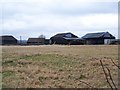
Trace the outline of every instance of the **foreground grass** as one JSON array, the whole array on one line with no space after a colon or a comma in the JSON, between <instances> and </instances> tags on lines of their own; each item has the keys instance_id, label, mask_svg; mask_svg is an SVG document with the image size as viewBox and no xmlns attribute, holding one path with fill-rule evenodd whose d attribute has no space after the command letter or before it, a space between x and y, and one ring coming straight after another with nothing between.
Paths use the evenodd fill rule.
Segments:
<instances>
[{"instance_id":1,"label":"foreground grass","mask_svg":"<svg viewBox=\"0 0 120 90\"><path fill-rule=\"evenodd\" d=\"M104 88L109 87L108 83L106 82L104 74L99 60L102 60L105 66L107 66L111 71L112 76L117 86L118 79L117 81L118 73L118 68L109 60L112 59L117 65L118 61L117 57L118 53L117 54L118 47L116 46L60 46L54 45L56 46L4 46L3 49L3 62L2 60L3 66L2 74L3 76L3 87L12 87L19 88L17 87L24 88L33 88L52 87L73 88L77 87L84 88L90 87L84 83L86 83L92 86L92 87L96 87L100 88L100 87Z\"/></svg>"}]
</instances>

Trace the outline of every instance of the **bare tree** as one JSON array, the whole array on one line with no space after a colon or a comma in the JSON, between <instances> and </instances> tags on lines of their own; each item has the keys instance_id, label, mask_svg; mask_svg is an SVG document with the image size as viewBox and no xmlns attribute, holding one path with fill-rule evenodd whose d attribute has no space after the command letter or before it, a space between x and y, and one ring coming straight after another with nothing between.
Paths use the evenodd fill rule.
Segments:
<instances>
[{"instance_id":1,"label":"bare tree","mask_svg":"<svg viewBox=\"0 0 120 90\"><path fill-rule=\"evenodd\" d=\"M41 34L41 35L37 37L39 38L46 38L45 35Z\"/></svg>"},{"instance_id":2,"label":"bare tree","mask_svg":"<svg viewBox=\"0 0 120 90\"><path fill-rule=\"evenodd\" d=\"M115 90L113 89L117 90L117 88L114 82L109 68L103 65L103 63L101 59L100 61L101 65L106 79L107 81L107 82L112 90ZM106 67L107 71L105 69ZM108 70L108 75L107 73ZM111 82L111 83L110 84L110 82Z\"/></svg>"},{"instance_id":3,"label":"bare tree","mask_svg":"<svg viewBox=\"0 0 120 90\"><path fill-rule=\"evenodd\" d=\"M92 86L89 84L83 81L80 81L81 83L86 84L89 88L95 88L94 86ZM97 89L97 88L96 88Z\"/></svg>"},{"instance_id":4,"label":"bare tree","mask_svg":"<svg viewBox=\"0 0 120 90\"><path fill-rule=\"evenodd\" d=\"M119 68L117 69L120 69L120 66L115 63L112 59L110 59L115 66Z\"/></svg>"}]
</instances>

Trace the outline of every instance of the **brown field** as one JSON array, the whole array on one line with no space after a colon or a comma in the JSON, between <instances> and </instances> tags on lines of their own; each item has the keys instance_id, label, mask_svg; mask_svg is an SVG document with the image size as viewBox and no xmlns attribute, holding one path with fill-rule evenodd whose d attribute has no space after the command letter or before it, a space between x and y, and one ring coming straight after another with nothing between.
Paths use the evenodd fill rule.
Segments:
<instances>
[{"instance_id":1,"label":"brown field","mask_svg":"<svg viewBox=\"0 0 120 90\"><path fill-rule=\"evenodd\" d=\"M118 67L113 64L118 64L118 46L116 45L111 45L85 46L87 45L79 46L75 46L53 45L49 46L51 45L46 46L45 45L41 46L3 46L2 49L2 77L3 87L6 88L50 88L48 87L57 88L90 88L110 88L110 87L106 80L105 75L102 69L100 62L101 59L104 65L104 66L109 68L112 78L115 83L116 87L117 86L118 80ZM111 61L113 59L114 63ZM108 72L106 68L107 74Z\"/></svg>"}]
</instances>

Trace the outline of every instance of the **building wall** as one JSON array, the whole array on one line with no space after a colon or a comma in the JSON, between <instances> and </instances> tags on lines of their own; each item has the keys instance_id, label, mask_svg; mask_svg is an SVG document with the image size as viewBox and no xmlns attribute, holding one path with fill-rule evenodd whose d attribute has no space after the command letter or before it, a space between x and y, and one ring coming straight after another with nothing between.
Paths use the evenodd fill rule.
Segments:
<instances>
[{"instance_id":1,"label":"building wall","mask_svg":"<svg viewBox=\"0 0 120 90\"><path fill-rule=\"evenodd\" d=\"M69 44L72 45L84 45L85 44L84 40L68 40Z\"/></svg>"},{"instance_id":2,"label":"building wall","mask_svg":"<svg viewBox=\"0 0 120 90\"><path fill-rule=\"evenodd\" d=\"M17 40L2 40L2 45L16 45L17 44Z\"/></svg>"},{"instance_id":3,"label":"building wall","mask_svg":"<svg viewBox=\"0 0 120 90\"><path fill-rule=\"evenodd\" d=\"M88 39L87 41L86 39L86 44L89 45L93 45L104 44L104 39Z\"/></svg>"},{"instance_id":4,"label":"building wall","mask_svg":"<svg viewBox=\"0 0 120 90\"><path fill-rule=\"evenodd\" d=\"M104 39L104 44L108 44L107 45L109 44L114 40L116 39Z\"/></svg>"},{"instance_id":5,"label":"building wall","mask_svg":"<svg viewBox=\"0 0 120 90\"><path fill-rule=\"evenodd\" d=\"M43 42L27 42L28 45L43 45L45 43Z\"/></svg>"},{"instance_id":6,"label":"building wall","mask_svg":"<svg viewBox=\"0 0 120 90\"><path fill-rule=\"evenodd\" d=\"M65 44L65 45L69 43L68 41L63 38L59 37L60 38L51 38L51 44Z\"/></svg>"},{"instance_id":7,"label":"building wall","mask_svg":"<svg viewBox=\"0 0 120 90\"><path fill-rule=\"evenodd\" d=\"M36 39L28 39L27 44L30 45L44 45L45 43L45 39L39 39L39 37L36 41Z\"/></svg>"}]
</instances>

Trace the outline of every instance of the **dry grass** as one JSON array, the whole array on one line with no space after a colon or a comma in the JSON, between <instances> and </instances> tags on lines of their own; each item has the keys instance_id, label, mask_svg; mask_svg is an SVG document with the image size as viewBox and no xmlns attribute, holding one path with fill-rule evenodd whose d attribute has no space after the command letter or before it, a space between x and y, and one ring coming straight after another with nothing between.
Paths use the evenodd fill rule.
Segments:
<instances>
[{"instance_id":1,"label":"dry grass","mask_svg":"<svg viewBox=\"0 0 120 90\"><path fill-rule=\"evenodd\" d=\"M90 87L84 83L82 82L85 82L93 87L100 88L105 88L109 87L108 83L106 82L104 74L99 60L102 60L105 66L107 66L111 71L112 76L117 86L118 78L118 68L112 63L110 59L112 59L117 65L118 61L118 46L111 45L109 46L105 45L101 46L70 46L50 45L46 46L42 45L44 46L3 46L2 53L2 59L3 67L2 71L3 77L3 87L28 88L32 87L33 88L38 88L47 87L45 88L51 87L74 88L76 87L81 88L85 88Z\"/></svg>"}]
</instances>

